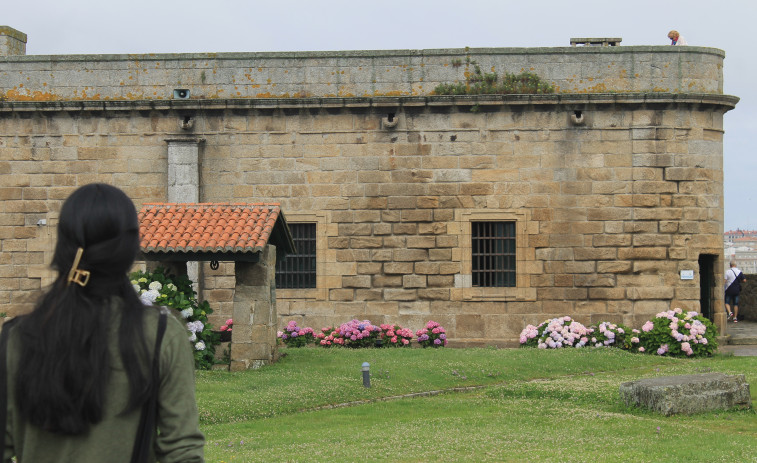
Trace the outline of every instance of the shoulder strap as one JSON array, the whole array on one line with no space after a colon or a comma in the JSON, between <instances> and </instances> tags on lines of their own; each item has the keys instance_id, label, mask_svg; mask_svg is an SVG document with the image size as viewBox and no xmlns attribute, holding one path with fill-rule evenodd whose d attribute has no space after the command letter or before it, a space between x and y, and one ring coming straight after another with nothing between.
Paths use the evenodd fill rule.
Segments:
<instances>
[{"instance_id":1,"label":"shoulder strap","mask_svg":"<svg viewBox=\"0 0 757 463\"><path fill-rule=\"evenodd\" d=\"M2 423L2 435L0 435L0 439L2 439L2 447L4 450L7 427L7 401L8 397L7 370L7 347L10 329L17 319L16 318L4 324L0 333L0 423Z\"/></svg>"},{"instance_id":2,"label":"shoulder strap","mask_svg":"<svg viewBox=\"0 0 757 463\"><path fill-rule=\"evenodd\" d=\"M152 441L156 431L156 423L157 403L160 379L159 365L160 357L160 349L166 328L166 314L161 308L160 312L151 372L151 392L149 397L143 406L132 453L131 463L138 463L147 462L149 457Z\"/></svg>"}]
</instances>

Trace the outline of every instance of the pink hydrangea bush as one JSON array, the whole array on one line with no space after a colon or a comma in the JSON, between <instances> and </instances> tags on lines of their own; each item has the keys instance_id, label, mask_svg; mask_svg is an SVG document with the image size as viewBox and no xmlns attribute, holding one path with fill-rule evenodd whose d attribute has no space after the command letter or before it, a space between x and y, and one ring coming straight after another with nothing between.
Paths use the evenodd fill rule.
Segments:
<instances>
[{"instance_id":1,"label":"pink hydrangea bush","mask_svg":"<svg viewBox=\"0 0 757 463\"><path fill-rule=\"evenodd\" d=\"M225 323L225 324L220 327L220 331L227 331L231 332L233 328L233 319L227 319Z\"/></svg>"},{"instance_id":2,"label":"pink hydrangea bush","mask_svg":"<svg viewBox=\"0 0 757 463\"><path fill-rule=\"evenodd\" d=\"M381 332L381 328L372 324L370 321L353 319L350 322L342 324L336 331L339 337L343 339L343 345L347 347L357 348L362 347L371 347L375 346Z\"/></svg>"},{"instance_id":3,"label":"pink hydrangea bush","mask_svg":"<svg viewBox=\"0 0 757 463\"><path fill-rule=\"evenodd\" d=\"M302 347L315 341L315 335L314 330L310 327L301 328L298 326L296 321L292 320L286 326L283 330L277 332L277 338L281 340L286 345L289 347Z\"/></svg>"},{"instance_id":4,"label":"pink hydrangea bush","mask_svg":"<svg viewBox=\"0 0 757 463\"><path fill-rule=\"evenodd\" d=\"M564 316L548 320L544 323L544 329L540 332L537 343L537 347L543 349L552 349L564 347L573 347L580 348L587 345L592 334L592 329L587 327L568 316Z\"/></svg>"},{"instance_id":5,"label":"pink hydrangea bush","mask_svg":"<svg viewBox=\"0 0 757 463\"><path fill-rule=\"evenodd\" d=\"M446 330L438 323L432 320L427 323L425 327L417 331L416 334L418 343L423 347L443 347L447 345L447 341Z\"/></svg>"},{"instance_id":6,"label":"pink hydrangea bush","mask_svg":"<svg viewBox=\"0 0 757 463\"><path fill-rule=\"evenodd\" d=\"M321 332L315 335L316 339L316 344L326 348L334 346L340 346L344 345L344 338L332 326L322 327Z\"/></svg>"},{"instance_id":7,"label":"pink hydrangea bush","mask_svg":"<svg viewBox=\"0 0 757 463\"><path fill-rule=\"evenodd\" d=\"M590 345L597 347L616 347L628 350L632 349L632 336L628 335L633 334L631 329L621 324L617 324L605 321L591 327L592 333L590 340Z\"/></svg>"},{"instance_id":8,"label":"pink hydrangea bush","mask_svg":"<svg viewBox=\"0 0 757 463\"><path fill-rule=\"evenodd\" d=\"M399 325L393 324L379 324L380 330L379 339L382 339L382 347L410 347L413 336L413 331L407 328L403 328Z\"/></svg>"},{"instance_id":9,"label":"pink hydrangea bush","mask_svg":"<svg viewBox=\"0 0 757 463\"><path fill-rule=\"evenodd\" d=\"M717 348L717 332L711 321L695 312L691 311L684 313L681 308L670 310L658 313L654 319L646 322L642 327L639 337L640 351L651 353L680 357L692 357L709 356L713 354Z\"/></svg>"}]
</instances>

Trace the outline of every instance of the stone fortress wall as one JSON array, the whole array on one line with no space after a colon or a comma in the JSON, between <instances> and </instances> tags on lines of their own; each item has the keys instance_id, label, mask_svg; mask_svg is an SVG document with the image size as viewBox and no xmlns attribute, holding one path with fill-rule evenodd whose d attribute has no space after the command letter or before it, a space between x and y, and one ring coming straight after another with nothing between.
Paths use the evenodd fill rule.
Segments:
<instances>
[{"instance_id":1,"label":"stone fortress wall","mask_svg":"<svg viewBox=\"0 0 757 463\"><path fill-rule=\"evenodd\" d=\"M172 178L168 152L178 143L193 153L199 176L196 193L201 202L280 202L287 221L317 223L317 288L276 290L281 324L292 318L315 328L356 318L397 323L415 329L431 318L447 327L454 345L513 345L524 325L567 314L585 323L607 320L638 326L657 312L675 306L698 310L702 303L700 255L714 273L713 294L722 294L723 116L739 99L722 94L723 51L709 48L635 46L327 52L140 55L0 56L0 235L3 265L0 275L0 309L11 314L30 309L33 291L50 279L49 264L59 203L77 186L99 180L123 187L136 203L173 200L169 192L179 179ZM471 221L507 221L516 223L516 287L484 288L471 285ZM557 88L553 95L474 96L431 96L436 84L463 79L470 58L486 72L534 72ZM230 314L234 283L232 264L222 264L217 271L201 265L203 295L212 302L219 320ZM721 298L711 297L713 319L723 327ZM175 98L175 90L189 90L188 98Z\"/></svg>"}]
</instances>

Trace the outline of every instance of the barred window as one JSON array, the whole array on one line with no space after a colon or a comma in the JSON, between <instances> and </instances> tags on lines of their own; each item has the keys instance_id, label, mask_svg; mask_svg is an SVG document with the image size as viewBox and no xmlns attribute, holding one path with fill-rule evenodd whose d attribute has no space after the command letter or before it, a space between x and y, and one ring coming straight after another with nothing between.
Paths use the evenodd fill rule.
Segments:
<instances>
[{"instance_id":1,"label":"barred window","mask_svg":"<svg viewBox=\"0 0 757 463\"><path fill-rule=\"evenodd\" d=\"M278 261L276 267L276 287L286 289L316 288L316 223L288 223L297 252L288 255L282 260Z\"/></svg>"},{"instance_id":2,"label":"barred window","mask_svg":"<svg viewBox=\"0 0 757 463\"><path fill-rule=\"evenodd\" d=\"M500 222L471 222L471 227L472 286L477 287L516 287L516 231L515 222L498 221Z\"/></svg>"}]
</instances>

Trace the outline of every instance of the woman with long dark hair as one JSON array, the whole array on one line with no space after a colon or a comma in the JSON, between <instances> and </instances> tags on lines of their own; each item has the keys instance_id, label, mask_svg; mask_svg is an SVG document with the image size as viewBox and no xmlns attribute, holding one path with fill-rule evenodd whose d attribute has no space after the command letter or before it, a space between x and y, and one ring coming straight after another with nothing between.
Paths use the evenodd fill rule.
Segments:
<instances>
[{"instance_id":1,"label":"woman with long dark hair","mask_svg":"<svg viewBox=\"0 0 757 463\"><path fill-rule=\"evenodd\" d=\"M204 439L198 427L198 416L194 393L193 359L185 327L171 315L161 316L161 309L143 305L127 277L139 249L138 220L134 204L120 189L106 184L89 184L78 189L63 203L58 226L58 238L52 262L58 277L30 314L18 317L3 329L7 344L5 393L7 413L4 461L15 455L19 462L122 462L136 461L202 462ZM138 444L140 435L147 436L148 449L138 456ZM144 416L155 417L146 426Z\"/></svg>"}]
</instances>

